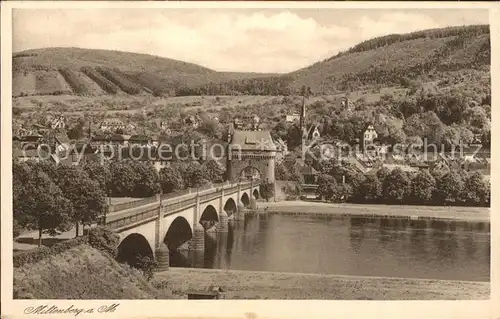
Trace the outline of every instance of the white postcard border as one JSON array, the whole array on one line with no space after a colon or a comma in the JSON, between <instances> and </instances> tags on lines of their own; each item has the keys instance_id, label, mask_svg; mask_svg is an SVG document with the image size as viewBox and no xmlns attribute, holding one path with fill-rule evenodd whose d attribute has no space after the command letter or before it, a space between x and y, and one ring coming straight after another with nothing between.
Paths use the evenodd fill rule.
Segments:
<instances>
[{"instance_id":1,"label":"white postcard border","mask_svg":"<svg viewBox=\"0 0 500 319\"><path fill-rule=\"evenodd\" d=\"M122 318L127 317L141 318L148 317L197 317L201 318L242 317L245 312L254 312L261 318L329 318L366 316L373 318L492 318L500 316L499 279L500 271L499 226L500 218L495 212L495 208L500 207L498 171L500 167L496 162L498 158L500 145L495 143L500 135L500 126L492 124L492 166L491 183L492 187L491 230L491 299L484 301L332 301L302 300L298 301L286 300L273 301L269 300L229 300L209 301L173 300L12 300L12 167L11 163L12 153L11 113L12 71L12 49L11 12L12 8L153 8L332 8L340 9L351 8L387 9L392 8L423 9L443 8L458 9L490 9L492 69L491 73L492 103L492 123L500 122L500 99L495 93L500 93L500 8L499 3L477 2L384 2L275 2L271 3L257 2L120 2L59 2L55 1L31 2L2 2L1 13L2 72L1 109L1 223L2 227L1 310L5 318L24 317L24 308L41 305L56 305L63 308L72 305L81 308L98 308L103 305L120 304L115 312L103 314L81 314L82 319L101 316ZM30 316L34 318L63 318L63 315L51 316Z\"/></svg>"}]
</instances>

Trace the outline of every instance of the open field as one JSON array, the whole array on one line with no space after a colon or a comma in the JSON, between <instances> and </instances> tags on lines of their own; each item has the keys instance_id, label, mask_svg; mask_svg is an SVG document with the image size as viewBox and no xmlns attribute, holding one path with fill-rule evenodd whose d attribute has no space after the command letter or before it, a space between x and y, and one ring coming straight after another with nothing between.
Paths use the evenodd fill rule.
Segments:
<instances>
[{"instance_id":1,"label":"open field","mask_svg":"<svg viewBox=\"0 0 500 319\"><path fill-rule=\"evenodd\" d=\"M23 111L22 115L26 116L34 112L38 112L42 109L47 112L54 112L61 113L67 116L80 116L86 113L104 112L109 116L133 114L142 114L142 108L145 107L146 112L158 109L165 110L172 108L180 108L184 111L205 111L210 114L216 114L224 108L245 108L259 105L277 109L286 108L290 114L301 103L301 97L295 96L290 96L285 99L283 96L261 96L255 95L233 96L191 96L169 97L154 97L146 93L134 96L122 94L112 96L101 94L93 96L58 95L28 96L18 97L13 99L13 106L17 107ZM353 101L363 99L369 103L379 101L382 95L390 94L396 97L405 95L408 89L397 87L387 87L376 91L364 90L354 91L348 94ZM312 96L305 103L309 105L319 102L324 102L328 104L339 105L341 99L346 94L334 94L330 95ZM21 77L19 81L23 80L28 81L30 77Z\"/></svg>"},{"instance_id":2,"label":"open field","mask_svg":"<svg viewBox=\"0 0 500 319\"><path fill-rule=\"evenodd\" d=\"M268 212L277 213L281 212L313 214L332 214L388 216L400 216L414 218L431 218L454 219L468 221L480 221L489 222L490 218L490 208L484 207L453 207L431 206L411 206L364 204L338 204L318 202L302 201L283 201L279 202L263 202L259 203L259 208L265 208Z\"/></svg>"},{"instance_id":3,"label":"open field","mask_svg":"<svg viewBox=\"0 0 500 319\"><path fill-rule=\"evenodd\" d=\"M319 299L338 300L361 299L386 300L430 300L489 299L490 284L486 282L472 282L380 277L369 277L290 273L200 269L178 268L170 268L167 272L155 273L155 280L166 280L173 293L174 298L183 298L190 289L198 290L200 286L212 285L221 287L226 293L227 299Z\"/></svg>"}]
</instances>

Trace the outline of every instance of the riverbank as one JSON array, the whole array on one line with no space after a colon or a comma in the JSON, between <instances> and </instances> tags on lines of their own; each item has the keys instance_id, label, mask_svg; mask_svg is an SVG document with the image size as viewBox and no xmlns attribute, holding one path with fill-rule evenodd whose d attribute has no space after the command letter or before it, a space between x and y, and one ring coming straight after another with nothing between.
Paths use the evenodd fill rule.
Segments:
<instances>
[{"instance_id":1,"label":"riverbank","mask_svg":"<svg viewBox=\"0 0 500 319\"><path fill-rule=\"evenodd\" d=\"M296 201L264 202L258 202L258 209L265 209L269 213L326 214L364 216L371 217L375 216L390 217L399 217L429 219L444 219L483 222L490 222L490 208L486 207L453 207L431 206L390 205L374 204L344 204L304 201Z\"/></svg>"},{"instance_id":2,"label":"riverbank","mask_svg":"<svg viewBox=\"0 0 500 319\"><path fill-rule=\"evenodd\" d=\"M195 290L212 285L221 287L225 291L226 299L306 299L339 300L368 299L377 300L482 300L489 299L490 289L490 282L452 281L400 278L348 276L293 273L228 270L198 269L188 268L170 268L167 272L155 273L155 280L167 281L167 287L172 290L174 298L185 298L188 291Z\"/></svg>"}]
</instances>

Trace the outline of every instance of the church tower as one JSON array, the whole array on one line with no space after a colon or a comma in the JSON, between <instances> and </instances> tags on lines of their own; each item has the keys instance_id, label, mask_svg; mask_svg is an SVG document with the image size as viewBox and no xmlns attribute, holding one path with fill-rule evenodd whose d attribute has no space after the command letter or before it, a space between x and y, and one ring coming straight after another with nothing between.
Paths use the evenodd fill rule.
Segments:
<instances>
[{"instance_id":1,"label":"church tower","mask_svg":"<svg viewBox=\"0 0 500 319\"><path fill-rule=\"evenodd\" d=\"M305 96L303 96L301 109L300 120L300 132L301 134L303 139L305 138L306 130L306 126L305 121L306 113L305 100Z\"/></svg>"}]
</instances>

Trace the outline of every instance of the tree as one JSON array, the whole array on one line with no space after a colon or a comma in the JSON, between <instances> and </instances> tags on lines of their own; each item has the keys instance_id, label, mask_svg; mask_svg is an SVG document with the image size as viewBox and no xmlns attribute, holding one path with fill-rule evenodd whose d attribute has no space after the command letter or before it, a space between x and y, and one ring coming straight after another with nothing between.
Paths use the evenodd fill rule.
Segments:
<instances>
[{"instance_id":1,"label":"tree","mask_svg":"<svg viewBox=\"0 0 500 319\"><path fill-rule=\"evenodd\" d=\"M290 180L290 174L287 167L283 164L285 163L283 162L276 164L276 172L275 172L277 180L286 181Z\"/></svg>"},{"instance_id":2,"label":"tree","mask_svg":"<svg viewBox=\"0 0 500 319\"><path fill-rule=\"evenodd\" d=\"M132 197L151 197L160 192L160 186L159 181L158 174L156 170L150 162L133 161L129 162L134 172L135 181L135 185L132 192Z\"/></svg>"},{"instance_id":3,"label":"tree","mask_svg":"<svg viewBox=\"0 0 500 319\"><path fill-rule=\"evenodd\" d=\"M102 165L95 161L84 161L82 167L83 170L87 173L90 178L98 183L102 190L106 192L111 183L110 168L109 164Z\"/></svg>"},{"instance_id":4,"label":"tree","mask_svg":"<svg viewBox=\"0 0 500 319\"><path fill-rule=\"evenodd\" d=\"M377 175L368 175L364 181L360 184L358 193L360 194L360 199L368 203L372 203L377 202L380 198L382 194L382 185Z\"/></svg>"},{"instance_id":5,"label":"tree","mask_svg":"<svg viewBox=\"0 0 500 319\"><path fill-rule=\"evenodd\" d=\"M391 171L385 167L383 167L376 172L376 177L378 178L381 183L383 183L386 178L390 175Z\"/></svg>"},{"instance_id":6,"label":"tree","mask_svg":"<svg viewBox=\"0 0 500 319\"><path fill-rule=\"evenodd\" d=\"M415 203L425 203L423 204L429 203L432 199L433 194L435 190L436 184L435 178L426 170L418 172L411 182L411 201Z\"/></svg>"},{"instance_id":7,"label":"tree","mask_svg":"<svg viewBox=\"0 0 500 319\"><path fill-rule=\"evenodd\" d=\"M225 173L225 169L224 168L218 161L211 159L203 164L201 168L205 171L206 179L214 183L218 183L223 182Z\"/></svg>"},{"instance_id":8,"label":"tree","mask_svg":"<svg viewBox=\"0 0 500 319\"><path fill-rule=\"evenodd\" d=\"M204 134L209 137L214 138L220 138L221 136L221 129L218 122L216 120L209 118L205 118L201 123L198 129L198 131Z\"/></svg>"},{"instance_id":9,"label":"tree","mask_svg":"<svg viewBox=\"0 0 500 319\"><path fill-rule=\"evenodd\" d=\"M110 164L110 179L111 181L109 186L112 196L123 197L131 196L135 190L136 184L137 179L136 174L133 168L129 163L123 162L114 162Z\"/></svg>"},{"instance_id":10,"label":"tree","mask_svg":"<svg viewBox=\"0 0 500 319\"><path fill-rule=\"evenodd\" d=\"M70 210L70 201L64 197L62 192L56 184L42 171L35 166L30 172L30 179L26 180L22 189L18 189L13 201L14 218L18 221L20 226L27 229L37 229L39 232L39 241L38 245L40 248L42 241L42 234L47 233L54 236L58 231L64 231L69 230L70 220L68 213ZM17 175L18 170L16 169L13 176L14 180L24 177Z\"/></svg>"},{"instance_id":11,"label":"tree","mask_svg":"<svg viewBox=\"0 0 500 319\"><path fill-rule=\"evenodd\" d=\"M320 174L318 178L318 183L317 194L323 198L323 199L328 201L332 200L336 197L337 193L337 184L335 180L332 176L325 174Z\"/></svg>"},{"instance_id":12,"label":"tree","mask_svg":"<svg viewBox=\"0 0 500 319\"><path fill-rule=\"evenodd\" d=\"M84 133L83 128L85 123L81 120L77 123L77 124L70 129L69 128L68 134L68 138L75 140L78 140L83 138L84 137Z\"/></svg>"},{"instance_id":13,"label":"tree","mask_svg":"<svg viewBox=\"0 0 500 319\"><path fill-rule=\"evenodd\" d=\"M161 187L164 194L174 192L185 188L184 180L183 180L181 172L177 166L173 165L166 167L162 168L159 173L159 178Z\"/></svg>"},{"instance_id":14,"label":"tree","mask_svg":"<svg viewBox=\"0 0 500 319\"><path fill-rule=\"evenodd\" d=\"M473 128L477 131L482 131L484 127L486 127L490 125L489 123L490 121L487 113L484 107L479 106L475 106L475 107L470 108L465 111L464 116L466 123L468 127Z\"/></svg>"},{"instance_id":15,"label":"tree","mask_svg":"<svg viewBox=\"0 0 500 319\"><path fill-rule=\"evenodd\" d=\"M464 184L462 197L465 203L469 206L486 206L489 201L490 191L490 187L488 183L484 181L482 176L479 172L475 172L466 178Z\"/></svg>"},{"instance_id":16,"label":"tree","mask_svg":"<svg viewBox=\"0 0 500 319\"><path fill-rule=\"evenodd\" d=\"M411 188L411 181L407 173L398 168L392 170L383 183L383 192L384 198L390 202L403 203L404 199L409 195Z\"/></svg>"},{"instance_id":17,"label":"tree","mask_svg":"<svg viewBox=\"0 0 500 319\"><path fill-rule=\"evenodd\" d=\"M197 162L191 162L187 165L182 167L182 174L184 182L187 187L195 188L203 186L209 183L209 181L206 177L206 175L201 165Z\"/></svg>"},{"instance_id":18,"label":"tree","mask_svg":"<svg viewBox=\"0 0 500 319\"><path fill-rule=\"evenodd\" d=\"M350 197L351 197L356 201L360 200L361 199L363 195L361 192L361 186L365 180L366 178L363 174L356 169L349 165L344 167L344 171L345 181L351 188L351 192Z\"/></svg>"},{"instance_id":19,"label":"tree","mask_svg":"<svg viewBox=\"0 0 500 319\"><path fill-rule=\"evenodd\" d=\"M274 196L274 187L275 187L274 183L262 183L260 187L260 194L262 198L266 199L267 202L268 200Z\"/></svg>"},{"instance_id":20,"label":"tree","mask_svg":"<svg viewBox=\"0 0 500 319\"><path fill-rule=\"evenodd\" d=\"M461 177L458 173L452 171L445 174L441 176L436 177L436 188L433 197L436 204L447 205L451 205L460 202L460 196L463 190L463 181Z\"/></svg>"},{"instance_id":21,"label":"tree","mask_svg":"<svg viewBox=\"0 0 500 319\"><path fill-rule=\"evenodd\" d=\"M76 236L78 236L79 228L79 224L89 225L96 221L104 209L105 203L105 195L104 190L100 187L98 182L91 179L85 171L81 167L75 166L58 166L58 173L59 177L57 184L62 191L64 197L71 202L70 216L76 227Z\"/></svg>"}]
</instances>

